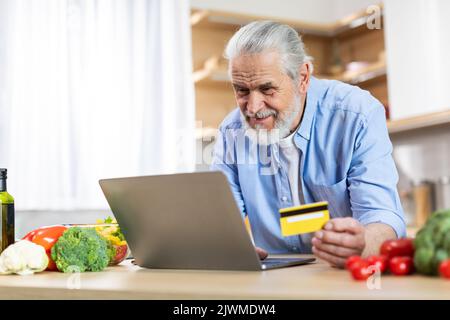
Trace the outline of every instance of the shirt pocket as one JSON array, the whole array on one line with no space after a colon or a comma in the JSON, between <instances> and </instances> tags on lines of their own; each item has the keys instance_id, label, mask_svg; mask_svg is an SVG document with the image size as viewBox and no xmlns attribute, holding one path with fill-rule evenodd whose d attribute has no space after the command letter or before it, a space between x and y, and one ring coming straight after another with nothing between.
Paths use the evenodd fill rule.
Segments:
<instances>
[{"instance_id":1,"label":"shirt pocket","mask_svg":"<svg viewBox=\"0 0 450 320\"><path fill-rule=\"evenodd\" d=\"M328 205L330 217L334 218L339 217L345 217L352 216L348 188L347 183L347 179L345 178L340 181L332 185L319 185L311 184L310 188L313 194L313 198L317 201L328 201Z\"/></svg>"}]
</instances>

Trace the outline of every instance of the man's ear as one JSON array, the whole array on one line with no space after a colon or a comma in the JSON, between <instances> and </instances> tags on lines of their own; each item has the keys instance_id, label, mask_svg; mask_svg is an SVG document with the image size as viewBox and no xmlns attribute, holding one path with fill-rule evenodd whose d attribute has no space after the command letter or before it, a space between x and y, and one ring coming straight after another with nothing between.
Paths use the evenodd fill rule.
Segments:
<instances>
[{"instance_id":1,"label":"man's ear","mask_svg":"<svg viewBox=\"0 0 450 320\"><path fill-rule=\"evenodd\" d=\"M298 75L299 75L298 89L301 95L305 95L309 87L310 79L311 72L309 63L305 62L300 66Z\"/></svg>"}]
</instances>

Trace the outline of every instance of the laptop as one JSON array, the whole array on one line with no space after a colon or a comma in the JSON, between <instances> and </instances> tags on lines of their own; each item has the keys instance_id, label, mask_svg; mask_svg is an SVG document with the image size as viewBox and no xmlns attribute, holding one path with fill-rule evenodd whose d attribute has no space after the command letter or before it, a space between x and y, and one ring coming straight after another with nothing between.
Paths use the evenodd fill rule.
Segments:
<instances>
[{"instance_id":1,"label":"laptop","mask_svg":"<svg viewBox=\"0 0 450 320\"><path fill-rule=\"evenodd\" d=\"M137 265L147 268L170 269L238 270L256 271L307 264L314 261L314 258L268 258L260 260L233 196L225 175L219 171L121 178L99 180L100 185L114 215L120 225Z\"/></svg>"}]
</instances>

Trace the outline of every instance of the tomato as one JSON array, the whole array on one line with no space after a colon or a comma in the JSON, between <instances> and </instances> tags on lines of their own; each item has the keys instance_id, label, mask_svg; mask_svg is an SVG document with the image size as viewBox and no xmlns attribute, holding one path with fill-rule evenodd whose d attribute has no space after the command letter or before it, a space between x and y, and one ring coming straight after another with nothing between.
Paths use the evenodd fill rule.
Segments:
<instances>
[{"instance_id":1,"label":"tomato","mask_svg":"<svg viewBox=\"0 0 450 320\"><path fill-rule=\"evenodd\" d=\"M54 226L42 227L32 231L23 237L23 240L27 240L42 246L46 251L46 253L49 259L49 263L46 270L57 270L56 264L54 262L51 257L51 249L56 242L59 238L67 229L67 227L59 225Z\"/></svg>"},{"instance_id":2,"label":"tomato","mask_svg":"<svg viewBox=\"0 0 450 320\"><path fill-rule=\"evenodd\" d=\"M368 265L367 261L363 259L362 259L354 261L351 265L350 265L348 270L351 272L355 269L360 269L364 267L367 267Z\"/></svg>"},{"instance_id":3,"label":"tomato","mask_svg":"<svg viewBox=\"0 0 450 320\"><path fill-rule=\"evenodd\" d=\"M353 263L359 261L363 259L359 256L349 256L351 257L347 258L345 266L347 270L350 270Z\"/></svg>"},{"instance_id":4,"label":"tomato","mask_svg":"<svg viewBox=\"0 0 450 320\"><path fill-rule=\"evenodd\" d=\"M367 258L367 262L369 263L369 266L375 266L380 269L378 270L382 273L383 273L387 270L388 264L388 257L384 255L380 255L378 256L374 255Z\"/></svg>"},{"instance_id":5,"label":"tomato","mask_svg":"<svg viewBox=\"0 0 450 320\"><path fill-rule=\"evenodd\" d=\"M389 268L392 274L397 275L406 275L412 273L414 269L413 260L411 257L407 256L402 256L404 257L395 257L391 259L390 260L389 264Z\"/></svg>"},{"instance_id":6,"label":"tomato","mask_svg":"<svg viewBox=\"0 0 450 320\"><path fill-rule=\"evenodd\" d=\"M402 239L392 240L388 240L383 243L380 249L380 254L391 258L399 256L405 256L414 257L414 248L413 239L409 238L404 238Z\"/></svg>"},{"instance_id":7,"label":"tomato","mask_svg":"<svg viewBox=\"0 0 450 320\"><path fill-rule=\"evenodd\" d=\"M356 261L351 265L350 270L352 277L356 280L365 280L374 273L373 270L370 270L368 262L366 260L360 259L362 260Z\"/></svg>"},{"instance_id":8,"label":"tomato","mask_svg":"<svg viewBox=\"0 0 450 320\"><path fill-rule=\"evenodd\" d=\"M442 261L439 266L439 272L441 276L447 279L450 279L450 259L449 259Z\"/></svg>"}]
</instances>

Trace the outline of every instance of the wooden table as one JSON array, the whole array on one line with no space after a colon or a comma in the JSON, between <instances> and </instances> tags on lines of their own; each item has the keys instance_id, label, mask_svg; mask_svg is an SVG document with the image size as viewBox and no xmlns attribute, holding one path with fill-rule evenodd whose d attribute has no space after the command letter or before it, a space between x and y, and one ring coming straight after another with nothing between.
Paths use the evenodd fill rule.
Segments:
<instances>
[{"instance_id":1,"label":"wooden table","mask_svg":"<svg viewBox=\"0 0 450 320\"><path fill-rule=\"evenodd\" d=\"M320 261L314 264L259 272L174 270L145 269L135 266L128 260L117 266L107 268L104 272L76 274L66 274L55 272L45 272L29 276L20 276L14 275L0 276L0 299L450 299L450 281L439 278L426 277L418 275L399 277L388 275L382 275L380 281L381 289L369 289L365 281L359 282L352 280L347 271L335 269Z\"/></svg>"}]
</instances>

